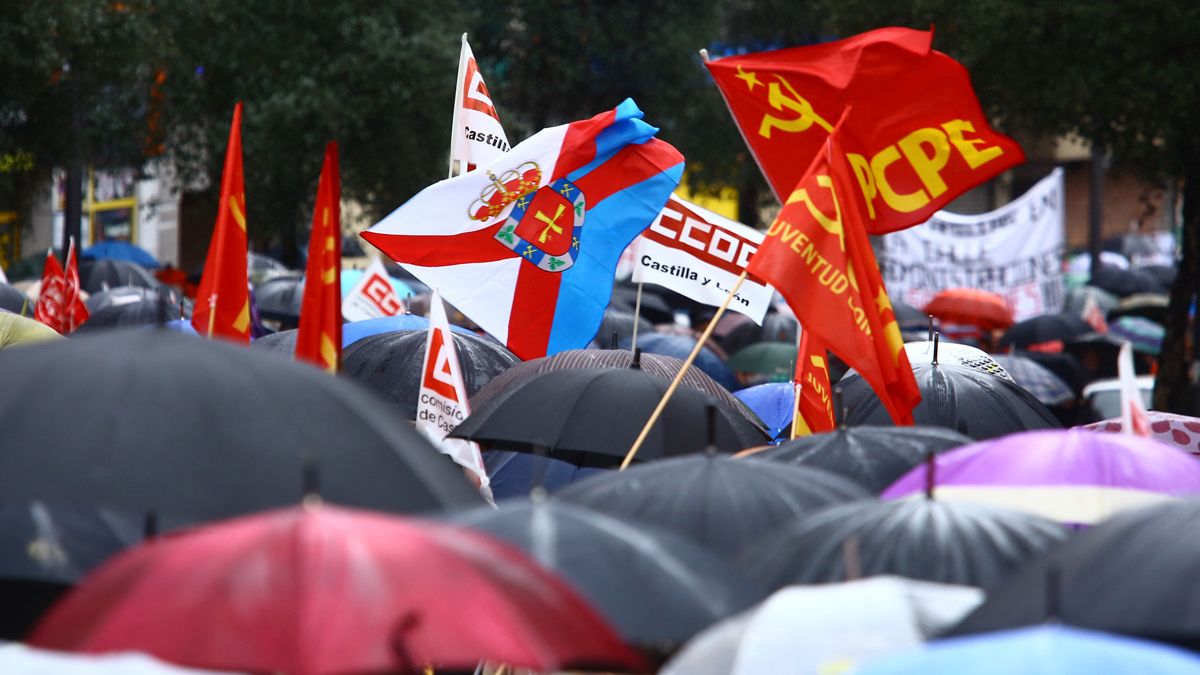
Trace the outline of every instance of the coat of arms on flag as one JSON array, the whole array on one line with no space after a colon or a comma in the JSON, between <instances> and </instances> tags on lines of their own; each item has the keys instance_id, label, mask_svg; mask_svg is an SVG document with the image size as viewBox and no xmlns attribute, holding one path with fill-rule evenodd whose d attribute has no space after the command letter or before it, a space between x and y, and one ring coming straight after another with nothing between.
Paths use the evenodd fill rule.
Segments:
<instances>
[{"instance_id":1,"label":"coat of arms on flag","mask_svg":"<svg viewBox=\"0 0 1200 675\"><path fill-rule=\"evenodd\" d=\"M586 120L544 130L480 169L430 186L366 232L362 236L431 287L440 288L443 297L524 360L586 345L594 336L610 297L617 260L623 250L657 215L682 176L683 158L674 147L654 137L658 130L641 120L642 112L629 99L616 108Z\"/></svg>"}]
</instances>

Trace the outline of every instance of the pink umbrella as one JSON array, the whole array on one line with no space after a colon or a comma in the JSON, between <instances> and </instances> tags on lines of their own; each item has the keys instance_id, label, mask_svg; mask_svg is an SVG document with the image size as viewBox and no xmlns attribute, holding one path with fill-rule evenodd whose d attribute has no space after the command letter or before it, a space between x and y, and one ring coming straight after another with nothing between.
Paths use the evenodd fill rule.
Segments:
<instances>
[{"instance_id":1,"label":"pink umbrella","mask_svg":"<svg viewBox=\"0 0 1200 675\"><path fill-rule=\"evenodd\" d=\"M1200 418L1152 410L1147 413L1152 438L1177 447L1195 455L1200 455ZM1079 428L1100 432L1118 433L1122 431L1120 418L1114 418L1085 425Z\"/></svg>"},{"instance_id":2,"label":"pink umbrella","mask_svg":"<svg viewBox=\"0 0 1200 675\"><path fill-rule=\"evenodd\" d=\"M932 494L936 499L973 501L1019 509L1070 524L1094 524L1123 509L1200 493L1200 462L1188 454L1151 439L1073 429L1023 432L968 445L939 455L901 477L881 495L885 500L915 496L922 499L932 483ZM933 467L932 482L928 474L930 463Z\"/></svg>"}]
</instances>

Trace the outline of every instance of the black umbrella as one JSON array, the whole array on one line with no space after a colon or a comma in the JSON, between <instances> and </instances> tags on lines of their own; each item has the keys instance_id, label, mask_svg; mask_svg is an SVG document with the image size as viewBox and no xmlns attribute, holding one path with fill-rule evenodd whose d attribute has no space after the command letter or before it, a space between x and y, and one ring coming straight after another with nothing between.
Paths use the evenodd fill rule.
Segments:
<instances>
[{"instance_id":1,"label":"black umbrella","mask_svg":"<svg viewBox=\"0 0 1200 675\"><path fill-rule=\"evenodd\" d=\"M611 307L605 309L600 325L593 339L596 344L602 347L606 347L612 345L614 333L617 340L623 339L627 340L631 338L635 322L638 327L638 332L644 334L653 331L653 325L644 318L635 319L634 313L630 310L619 309Z\"/></svg>"},{"instance_id":2,"label":"black umbrella","mask_svg":"<svg viewBox=\"0 0 1200 675\"><path fill-rule=\"evenodd\" d=\"M298 324L302 305L304 282L303 275L289 275L271 277L256 285L254 289L255 303L262 318L280 322L287 327Z\"/></svg>"},{"instance_id":3,"label":"black umbrella","mask_svg":"<svg viewBox=\"0 0 1200 675\"><path fill-rule=\"evenodd\" d=\"M81 287L89 293L95 293L105 289L121 286L138 286L146 288L157 288L160 284L149 270L133 262L109 258L79 260L78 265Z\"/></svg>"},{"instance_id":4,"label":"black umbrella","mask_svg":"<svg viewBox=\"0 0 1200 675\"><path fill-rule=\"evenodd\" d=\"M1069 625L1181 644L1192 649L1200 648L1200 604L1196 596L1196 571L1200 553L1200 539L1192 535L1200 518L1200 502L1194 500L1157 505L1125 512L1075 535L1071 540L1029 563L989 593L986 601L951 632L957 635L977 633L1035 624L1053 619Z\"/></svg>"},{"instance_id":5,"label":"black umbrella","mask_svg":"<svg viewBox=\"0 0 1200 675\"><path fill-rule=\"evenodd\" d=\"M674 321L674 310L664 297L654 288L643 286L640 308L640 317L644 318L652 323L668 323ZM618 283L613 289L609 306L632 313L637 306L637 286Z\"/></svg>"},{"instance_id":6,"label":"black umbrella","mask_svg":"<svg viewBox=\"0 0 1200 675\"><path fill-rule=\"evenodd\" d=\"M1178 272L1177 268L1169 265L1145 265L1137 268L1143 272L1152 276L1157 279L1162 286L1169 288L1174 282L1177 276Z\"/></svg>"},{"instance_id":7,"label":"black umbrella","mask_svg":"<svg viewBox=\"0 0 1200 675\"><path fill-rule=\"evenodd\" d=\"M944 427L955 430L976 440L991 438L1019 431L1046 428L1057 428L1061 426L1051 412L1031 394L1013 382L961 365L915 364L912 371L922 395L922 402L913 410L916 425ZM855 372L840 380L846 412L844 421L847 426L872 425L888 425L893 423L889 413L867 383Z\"/></svg>"},{"instance_id":8,"label":"black umbrella","mask_svg":"<svg viewBox=\"0 0 1200 675\"><path fill-rule=\"evenodd\" d=\"M108 329L160 324L180 318L181 308L179 296L172 290L164 286L154 289L135 286L123 286L100 292L90 297L87 302L90 315L88 319L77 331L84 334Z\"/></svg>"},{"instance_id":9,"label":"black umbrella","mask_svg":"<svg viewBox=\"0 0 1200 675\"><path fill-rule=\"evenodd\" d=\"M668 651L712 623L750 607L766 595L717 555L672 532L645 525L634 526L592 510L555 500L547 501L537 498L504 502L499 508L481 507L456 516L454 521L510 542L524 550L541 565L557 573L582 592L630 644Z\"/></svg>"},{"instance_id":10,"label":"black umbrella","mask_svg":"<svg viewBox=\"0 0 1200 675\"><path fill-rule=\"evenodd\" d=\"M634 522L644 522L677 532L708 548L731 558L748 544L788 523L798 515L829 505L870 497L865 490L845 478L815 469L787 466L755 459L736 459L705 453L690 456L646 463L622 471L589 477L558 492L555 497Z\"/></svg>"},{"instance_id":11,"label":"black umbrella","mask_svg":"<svg viewBox=\"0 0 1200 675\"><path fill-rule=\"evenodd\" d=\"M368 336L355 342L343 351L342 375L365 386L396 406L404 419L415 420L416 416L428 331L395 331ZM488 338L452 332L460 368L468 395L472 395L486 385L492 378L519 363L520 359L500 344Z\"/></svg>"},{"instance_id":12,"label":"black umbrella","mask_svg":"<svg viewBox=\"0 0 1200 675\"><path fill-rule=\"evenodd\" d=\"M901 476L925 460L930 452L940 452L971 443L973 439L948 429L936 427L885 427L859 426L837 429L831 432L800 437L753 455L757 459L769 460L792 465L825 470L845 477L856 482L874 494L879 494Z\"/></svg>"},{"instance_id":13,"label":"black umbrella","mask_svg":"<svg viewBox=\"0 0 1200 675\"><path fill-rule=\"evenodd\" d=\"M298 329L288 329L269 334L253 340L250 345L252 349L274 352L289 358L294 355L298 337Z\"/></svg>"},{"instance_id":14,"label":"black umbrella","mask_svg":"<svg viewBox=\"0 0 1200 675\"><path fill-rule=\"evenodd\" d=\"M736 562L751 576L775 589L794 584L828 583L879 575L895 575L922 580L987 588L998 583L1026 561L1067 537L1067 530L1055 522L1026 513L970 503L940 501L920 498L886 502L866 501L832 506L797 518L791 525L777 530L745 550Z\"/></svg>"},{"instance_id":15,"label":"black umbrella","mask_svg":"<svg viewBox=\"0 0 1200 675\"><path fill-rule=\"evenodd\" d=\"M1093 331L1093 327L1077 315L1067 314L1043 314L1016 323L1006 331L999 341L1000 350L1005 351L1012 347L1024 349L1032 345L1054 342L1062 342Z\"/></svg>"},{"instance_id":16,"label":"black umbrella","mask_svg":"<svg viewBox=\"0 0 1200 675\"><path fill-rule=\"evenodd\" d=\"M1099 270L1092 273L1089 284L1119 296L1123 297L1139 293L1165 293L1169 290L1155 275L1136 268L1125 269L1110 265L1101 265Z\"/></svg>"},{"instance_id":17,"label":"black umbrella","mask_svg":"<svg viewBox=\"0 0 1200 675\"><path fill-rule=\"evenodd\" d=\"M24 293L7 283L0 282L0 308L15 313L32 316L34 312L34 304Z\"/></svg>"},{"instance_id":18,"label":"black umbrella","mask_svg":"<svg viewBox=\"0 0 1200 675\"><path fill-rule=\"evenodd\" d=\"M1089 378L1087 371L1077 357L1072 354L1063 352L1015 351L1013 355L1022 356L1028 358L1054 373L1072 388L1076 395L1080 394L1088 382Z\"/></svg>"},{"instance_id":19,"label":"black umbrella","mask_svg":"<svg viewBox=\"0 0 1200 675\"><path fill-rule=\"evenodd\" d=\"M495 377L482 389L471 396L471 404L475 409L486 405L487 401L505 392L515 384L539 373L555 370L573 368L630 368L634 359L634 353L628 350L616 349L590 350L569 350L557 353L551 356L528 360L513 367ZM695 389L736 410L766 433L766 429L757 416L739 399L703 371L693 365L686 371L680 385ZM681 359L661 354L639 353L639 366L643 371L670 381L675 377L685 362Z\"/></svg>"},{"instance_id":20,"label":"black umbrella","mask_svg":"<svg viewBox=\"0 0 1200 675\"><path fill-rule=\"evenodd\" d=\"M620 463L658 405L670 382L636 368L614 369L568 369L547 371L524 380L476 409L450 435L485 443L491 448L545 453L549 456L583 466L609 467ZM654 424L635 458L641 461L697 452L706 447L709 438L704 421L712 407L714 446L727 453L767 443L768 435L738 412L693 389L678 387Z\"/></svg>"},{"instance_id":21,"label":"black umbrella","mask_svg":"<svg viewBox=\"0 0 1200 675\"><path fill-rule=\"evenodd\" d=\"M1169 305L1169 296L1165 294L1135 294L1122 299L1116 307L1108 311L1107 316L1108 321L1113 321L1122 316L1133 316L1142 317L1163 325L1166 323Z\"/></svg>"},{"instance_id":22,"label":"black umbrella","mask_svg":"<svg viewBox=\"0 0 1200 675\"><path fill-rule=\"evenodd\" d=\"M411 512L478 503L479 498L460 472L384 405L356 387L310 367L234 345L162 331L118 331L0 352L0 424L9 440L0 456L0 497L9 502L59 501L126 509L135 513L157 512L165 518L216 519L297 503L306 469L317 475L319 493L330 502L394 512Z\"/></svg>"}]
</instances>

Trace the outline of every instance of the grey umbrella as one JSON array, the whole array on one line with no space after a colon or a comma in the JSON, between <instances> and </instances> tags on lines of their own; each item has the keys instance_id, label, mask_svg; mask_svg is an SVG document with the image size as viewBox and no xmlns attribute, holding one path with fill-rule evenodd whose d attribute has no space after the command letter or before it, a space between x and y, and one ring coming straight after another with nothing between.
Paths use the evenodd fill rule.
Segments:
<instances>
[{"instance_id":1,"label":"grey umbrella","mask_svg":"<svg viewBox=\"0 0 1200 675\"><path fill-rule=\"evenodd\" d=\"M736 555L743 547L794 519L798 515L833 504L870 497L867 492L847 479L820 470L786 466L755 459L735 459L706 453L637 465L623 471L589 477L558 492L555 497L634 522L643 522L672 530L728 557Z\"/></svg>"},{"instance_id":2,"label":"grey umbrella","mask_svg":"<svg viewBox=\"0 0 1200 675\"><path fill-rule=\"evenodd\" d=\"M886 574L937 582L987 588L998 583L1025 562L1067 537L1067 529L1052 521L1021 512L962 502L947 502L918 498L887 502L865 501L832 506L797 518L792 524L774 531L743 552L737 562L753 576L775 589L794 584L826 583Z\"/></svg>"},{"instance_id":3,"label":"grey umbrella","mask_svg":"<svg viewBox=\"0 0 1200 675\"><path fill-rule=\"evenodd\" d=\"M717 555L672 532L641 524L634 526L592 510L559 501L536 498L503 502L499 508L482 507L454 516L455 521L504 539L527 551L541 565L556 572L583 592L629 643L668 651L712 623L745 609L764 597L764 591Z\"/></svg>"}]
</instances>

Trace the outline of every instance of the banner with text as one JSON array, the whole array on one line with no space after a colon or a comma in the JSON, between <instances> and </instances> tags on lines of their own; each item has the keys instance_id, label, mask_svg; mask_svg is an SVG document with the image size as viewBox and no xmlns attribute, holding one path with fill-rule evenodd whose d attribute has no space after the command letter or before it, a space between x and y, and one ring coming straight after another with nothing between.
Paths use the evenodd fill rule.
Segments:
<instances>
[{"instance_id":1,"label":"banner with text","mask_svg":"<svg viewBox=\"0 0 1200 675\"><path fill-rule=\"evenodd\" d=\"M975 215L962 215L940 211L925 224L878 238L877 252L880 269L890 297L920 309L938 292L947 288L968 287L997 293L1008 298L1017 322L1040 314L1060 311L1063 299L1064 200L1062 168L1058 168L1020 197L996 211Z\"/></svg>"},{"instance_id":2,"label":"banner with text","mask_svg":"<svg viewBox=\"0 0 1200 675\"><path fill-rule=\"evenodd\" d=\"M657 218L636 240L632 248L633 281L659 284L699 302L720 306L764 237L764 233L732 220L672 195ZM771 287L748 277L728 306L761 324L773 295Z\"/></svg>"}]
</instances>

